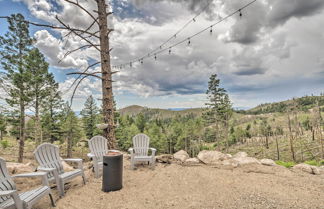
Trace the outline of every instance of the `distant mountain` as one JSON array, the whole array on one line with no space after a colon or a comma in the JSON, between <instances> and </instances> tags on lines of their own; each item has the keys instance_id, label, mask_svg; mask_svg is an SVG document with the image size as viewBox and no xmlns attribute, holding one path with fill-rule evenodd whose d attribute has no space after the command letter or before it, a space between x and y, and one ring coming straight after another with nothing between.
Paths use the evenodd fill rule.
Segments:
<instances>
[{"instance_id":1,"label":"distant mountain","mask_svg":"<svg viewBox=\"0 0 324 209\"><path fill-rule=\"evenodd\" d=\"M244 111L245 110L239 111L237 112L240 112L250 114L262 114L267 113L282 112L286 112L290 110L293 110L306 111L315 107L318 105L323 108L324 104L324 96L303 96L305 97L295 98L279 102L261 104L251 109Z\"/></svg>"},{"instance_id":2,"label":"distant mountain","mask_svg":"<svg viewBox=\"0 0 324 209\"><path fill-rule=\"evenodd\" d=\"M138 114L141 113L147 115L151 117L168 118L178 116L176 115L181 115L181 116L190 114L197 115L195 116L201 115L204 109L202 108L174 108L166 109L152 108L144 107L137 105L132 105L118 110L121 115L129 115L133 116Z\"/></svg>"}]
</instances>

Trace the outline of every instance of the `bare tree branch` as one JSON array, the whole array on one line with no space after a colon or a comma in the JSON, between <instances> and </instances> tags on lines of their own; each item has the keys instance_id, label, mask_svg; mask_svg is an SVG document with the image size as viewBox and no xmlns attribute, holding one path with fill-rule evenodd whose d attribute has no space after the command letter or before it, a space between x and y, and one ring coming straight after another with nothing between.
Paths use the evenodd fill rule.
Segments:
<instances>
[{"instance_id":1,"label":"bare tree branch","mask_svg":"<svg viewBox=\"0 0 324 209\"><path fill-rule=\"evenodd\" d=\"M95 75L101 73L101 72L85 73L81 72L73 72L71 73L66 74L68 75L72 75L76 74L81 75L86 75L95 77L101 79L103 79L101 76Z\"/></svg>"},{"instance_id":2,"label":"bare tree branch","mask_svg":"<svg viewBox=\"0 0 324 209\"><path fill-rule=\"evenodd\" d=\"M28 24L40 27L44 27L49 28L61 30L67 30L75 32L80 32L85 33L89 35L93 36L99 39L99 36L97 36L90 32L82 30L83 29L74 28L67 26L64 24L64 27L60 26L51 25L36 23L25 20L23 21L21 21L26 23ZM12 17L6 16L0 16L0 19L9 19Z\"/></svg>"},{"instance_id":3,"label":"bare tree branch","mask_svg":"<svg viewBox=\"0 0 324 209\"><path fill-rule=\"evenodd\" d=\"M99 25L99 22L97 20L97 18L96 18L87 10L81 5L77 2L79 1L75 2L68 0L64 0L67 2L75 5L85 12Z\"/></svg>"},{"instance_id":4,"label":"bare tree branch","mask_svg":"<svg viewBox=\"0 0 324 209\"><path fill-rule=\"evenodd\" d=\"M65 28L69 28L70 30L71 31L76 35L81 38L81 39L85 41L93 47L97 49L100 53L101 50L95 45L97 44L94 44L90 41L77 33L79 31L76 31L71 28L62 21L56 16L56 18ZM82 29L81 32L83 32Z\"/></svg>"},{"instance_id":5,"label":"bare tree branch","mask_svg":"<svg viewBox=\"0 0 324 209\"><path fill-rule=\"evenodd\" d=\"M94 63L88 66L83 72L84 73L85 73L92 67L101 63L102 62L97 62L95 63ZM82 75L79 75L74 81L67 91L67 92L70 91L70 90Z\"/></svg>"},{"instance_id":6,"label":"bare tree branch","mask_svg":"<svg viewBox=\"0 0 324 209\"><path fill-rule=\"evenodd\" d=\"M84 48L89 48L93 46L91 45L87 44L89 45L84 45L75 49L68 51L64 54L63 58L59 60L59 63L65 58L69 55L75 52ZM95 46L99 46L101 45L97 45Z\"/></svg>"}]
</instances>

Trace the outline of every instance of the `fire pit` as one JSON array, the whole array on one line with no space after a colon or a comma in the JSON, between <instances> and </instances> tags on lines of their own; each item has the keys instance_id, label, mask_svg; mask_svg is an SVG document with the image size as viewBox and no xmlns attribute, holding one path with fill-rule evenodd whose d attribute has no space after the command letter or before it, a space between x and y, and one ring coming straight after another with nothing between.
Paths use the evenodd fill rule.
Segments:
<instances>
[{"instance_id":1,"label":"fire pit","mask_svg":"<svg viewBox=\"0 0 324 209\"><path fill-rule=\"evenodd\" d=\"M103 173L102 178L103 176L102 183L102 191L107 192L120 190L122 188L122 184L123 164L123 154L118 151L110 151L105 155L103 157Z\"/></svg>"}]
</instances>

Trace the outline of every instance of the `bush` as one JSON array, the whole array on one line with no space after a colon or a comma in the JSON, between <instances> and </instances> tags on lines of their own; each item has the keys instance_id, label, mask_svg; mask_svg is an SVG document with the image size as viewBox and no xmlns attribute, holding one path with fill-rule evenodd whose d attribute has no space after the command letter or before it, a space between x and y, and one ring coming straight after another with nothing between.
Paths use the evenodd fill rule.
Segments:
<instances>
[{"instance_id":1,"label":"bush","mask_svg":"<svg viewBox=\"0 0 324 209\"><path fill-rule=\"evenodd\" d=\"M5 140L1 140L3 141L0 141L0 143L3 149L7 149L5 148L9 147L9 141Z\"/></svg>"},{"instance_id":2,"label":"bush","mask_svg":"<svg viewBox=\"0 0 324 209\"><path fill-rule=\"evenodd\" d=\"M290 168L294 166L295 165L297 165L293 162L289 162L279 161L275 161L277 165L279 165L283 166L287 168Z\"/></svg>"},{"instance_id":3,"label":"bush","mask_svg":"<svg viewBox=\"0 0 324 209\"><path fill-rule=\"evenodd\" d=\"M317 161L315 160L311 160L309 161L305 161L304 163L309 165L316 166L320 166L324 165L324 160Z\"/></svg>"}]
</instances>

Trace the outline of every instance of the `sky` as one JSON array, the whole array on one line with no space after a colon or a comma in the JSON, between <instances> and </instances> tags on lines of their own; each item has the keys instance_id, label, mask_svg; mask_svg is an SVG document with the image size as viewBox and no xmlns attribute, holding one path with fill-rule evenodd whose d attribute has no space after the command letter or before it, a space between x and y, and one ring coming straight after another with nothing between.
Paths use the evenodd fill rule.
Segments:
<instances>
[{"instance_id":1,"label":"sky","mask_svg":"<svg viewBox=\"0 0 324 209\"><path fill-rule=\"evenodd\" d=\"M221 81L221 86L227 90L234 107L239 108L250 108L262 103L274 102L312 94L318 95L324 91L324 29L324 0L258 0L241 11L242 15L236 14L216 25L212 29L212 34L208 30L190 40L190 46L186 42L172 48L171 54L166 51L158 55L156 60L152 57L144 60L142 65L138 62L118 70L114 77L113 88L118 109L131 105L138 105L157 108L188 108L203 107L206 101L207 84L210 76L216 73ZM125 63L147 54L158 47L198 14L201 14L167 44L174 44L215 23L240 8L252 0L114 0L110 0L108 10L113 11L114 15L108 17L109 26L114 29L110 37L112 66ZM37 40L35 45L45 56L50 65L50 70L58 81L64 99L69 100L73 91L68 91L76 76L65 74L83 70L100 59L98 52L92 48L87 48L69 55L59 62L66 52L84 45L84 41L72 36L62 38L68 32L30 26L30 34ZM36 22L58 24L54 17L57 16L72 27L85 28L91 24L92 20L88 15L64 0L0 0L0 15L5 16L14 13L22 13L26 19ZM80 111L87 97L92 94L100 104L101 92L101 82L95 78L86 78L79 87L72 106L75 111ZM92 11L96 9L95 0L79 0L80 4ZM0 23L0 36L7 31L7 23L2 19ZM89 72L99 71L100 66L94 66Z\"/></svg>"}]
</instances>

